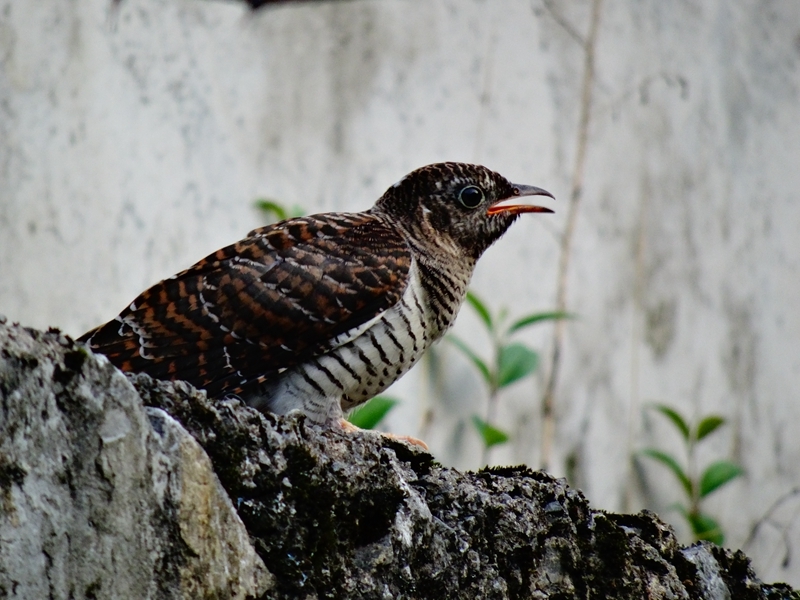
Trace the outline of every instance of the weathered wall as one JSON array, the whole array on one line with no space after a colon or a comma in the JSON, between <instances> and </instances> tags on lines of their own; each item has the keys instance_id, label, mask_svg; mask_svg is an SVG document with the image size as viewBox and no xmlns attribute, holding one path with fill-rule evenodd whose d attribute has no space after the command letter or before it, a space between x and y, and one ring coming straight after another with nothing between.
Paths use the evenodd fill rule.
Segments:
<instances>
[{"instance_id":1,"label":"weathered wall","mask_svg":"<svg viewBox=\"0 0 800 600\"><path fill-rule=\"evenodd\" d=\"M240 4L175 0L95 0L29 3L0 0L0 312L31 326L60 326L73 335L111 317L142 289L240 236L264 219L251 208L255 197L268 196L312 210L364 208L405 172L424 163L445 159L482 162L518 181L540 185L559 196L558 215L525 218L486 255L475 276L475 290L516 314L554 307L559 250L575 167L591 3L371 0L269 9L251 16ZM748 473L712 500L734 546L744 544L753 524L800 481L800 440L794 432L800 419L800 319L795 300L800 294L800 127L800 5L793 1L605 2L599 8L583 188L567 282L568 307L581 317L568 325L556 402L557 418L553 472L566 473L600 506L611 509L665 508L678 496L653 467L643 480L629 466L629 452L649 443L676 444L657 420L646 426L640 408L650 399L674 404L690 414L723 413L732 423L702 459L732 454ZM416 372L397 386L406 401L388 420L393 430L424 435L441 461L463 467L478 466L480 447L465 418L483 408L480 384L454 349L443 346L444 380L436 383ZM503 396L497 423L513 433L512 443L493 452L493 462L540 462L539 404L552 332L547 325L523 338L544 350L542 375ZM798 496L787 499L747 546L764 578L800 583ZM462 338L480 339L475 320L465 316L459 324Z\"/></svg>"}]
</instances>

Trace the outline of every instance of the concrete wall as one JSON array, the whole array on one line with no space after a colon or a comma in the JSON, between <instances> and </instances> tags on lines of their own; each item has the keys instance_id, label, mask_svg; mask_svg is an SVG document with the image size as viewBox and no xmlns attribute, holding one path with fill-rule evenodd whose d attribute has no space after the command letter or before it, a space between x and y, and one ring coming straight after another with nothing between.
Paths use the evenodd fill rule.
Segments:
<instances>
[{"instance_id":1,"label":"concrete wall","mask_svg":"<svg viewBox=\"0 0 800 600\"><path fill-rule=\"evenodd\" d=\"M188 0L84 0L28 2L0 0L0 312L29 326L57 326L74 335L113 316L144 288L265 222L252 200L265 196L312 210L363 210L407 171L432 161L461 160L483 163L520 182L543 186L559 197L557 215L525 217L485 256L475 275L474 290L514 316L555 307L559 259L575 175L582 183L566 280L567 308L580 317L567 324L555 400L556 422L551 471L568 476L598 507L632 511L647 506L666 512L679 493L660 466L628 460L631 452L650 444L680 452L677 436L642 407L649 401L667 402L694 417L716 411L731 420L701 448L700 461L732 456L748 474L710 498L708 510L721 518L731 546L745 545L763 577L800 585L800 496L794 490L800 481L800 237L800 4L792 0L666 2L390 0L296 5L249 14L241 4ZM450 345L442 344L434 357L392 390L405 401L387 420L391 430L423 435L441 461L463 468L478 467L481 451L467 418L486 409L480 381ZM519 337L542 351L540 374L501 396L497 423L512 433L511 443L492 451L491 462L541 464L540 406L553 340L553 325L544 325ZM485 346L477 319L465 310L457 326L459 336ZM585 131L585 166L579 165L581 131ZM595 68L587 79L586 41Z\"/></svg>"}]
</instances>

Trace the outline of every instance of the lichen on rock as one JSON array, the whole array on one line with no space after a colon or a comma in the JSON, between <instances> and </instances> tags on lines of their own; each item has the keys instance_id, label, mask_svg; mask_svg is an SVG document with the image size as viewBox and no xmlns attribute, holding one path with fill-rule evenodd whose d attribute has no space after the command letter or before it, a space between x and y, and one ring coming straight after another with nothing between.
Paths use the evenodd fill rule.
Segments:
<instances>
[{"instance_id":1,"label":"lichen on rock","mask_svg":"<svg viewBox=\"0 0 800 600\"><path fill-rule=\"evenodd\" d=\"M760 583L745 556L707 544L681 548L671 528L653 514L621 515L593 510L583 495L562 481L523 466L464 473L438 465L429 453L372 432L348 433L316 427L299 415L284 417L262 415L234 399L213 402L187 384L158 382L140 374L127 377L59 332L44 333L0 323L0 597L193 598L799 598L788 586Z\"/></svg>"},{"instance_id":2,"label":"lichen on rock","mask_svg":"<svg viewBox=\"0 0 800 600\"><path fill-rule=\"evenodd\" d=\"M240 598L261 596L270 590L274 580L249 542L248 535L202 448L173 417L155 409L146 410L138 394L126 377L107 362L55 331L40 332L0 323L0 598Z\"/></svg>"}]
</instances>

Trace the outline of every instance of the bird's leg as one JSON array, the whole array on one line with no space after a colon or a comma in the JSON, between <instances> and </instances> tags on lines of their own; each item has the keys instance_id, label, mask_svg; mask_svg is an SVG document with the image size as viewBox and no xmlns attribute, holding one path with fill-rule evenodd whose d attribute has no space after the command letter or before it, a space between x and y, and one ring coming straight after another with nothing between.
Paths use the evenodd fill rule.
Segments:
<instances>
[{"instance_id":1,"label":"bird's leg","mask_svg":"<svg viewBox=\"0 0 800 600\"><path fill-rule=\"evenodd\" d=\"M397 440L403 441L413 445L416 445L427 451L429 449L426 443L418 439L411 436L390 433L378 432L382 435ZM340 427L347 432L354 432L365 431L343 418L339 420Z\"/></svg>"}]
</instances>

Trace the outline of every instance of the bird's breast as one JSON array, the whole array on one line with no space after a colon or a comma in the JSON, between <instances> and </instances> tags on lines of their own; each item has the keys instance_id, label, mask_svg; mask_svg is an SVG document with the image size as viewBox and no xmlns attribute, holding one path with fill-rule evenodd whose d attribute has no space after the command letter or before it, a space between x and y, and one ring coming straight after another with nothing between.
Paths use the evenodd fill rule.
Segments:
<instances>
[{"instance_id":1,"label":"bird's breast","mask_svg":"<svg viewBox=\"0 0 800 600\"><path fill-rule=\"evenodd\" d=\"M468 280L453 282L447 275L440 276L434 281L435 272L415 261L412 265L408 284L399 302L376 317L367 327L361 326L338 337L339 345L286 373L272 394L269 410L280 413L299 407L314 420L323 421L335 418L339 408L346 410L361 404L383 391L414 366L433 342L440 338L453 322L466 290ZM331 404L331 399L339 399L338 403ZM449 285L447 294L442 290Z\"/></svg>"}]
</instances>

